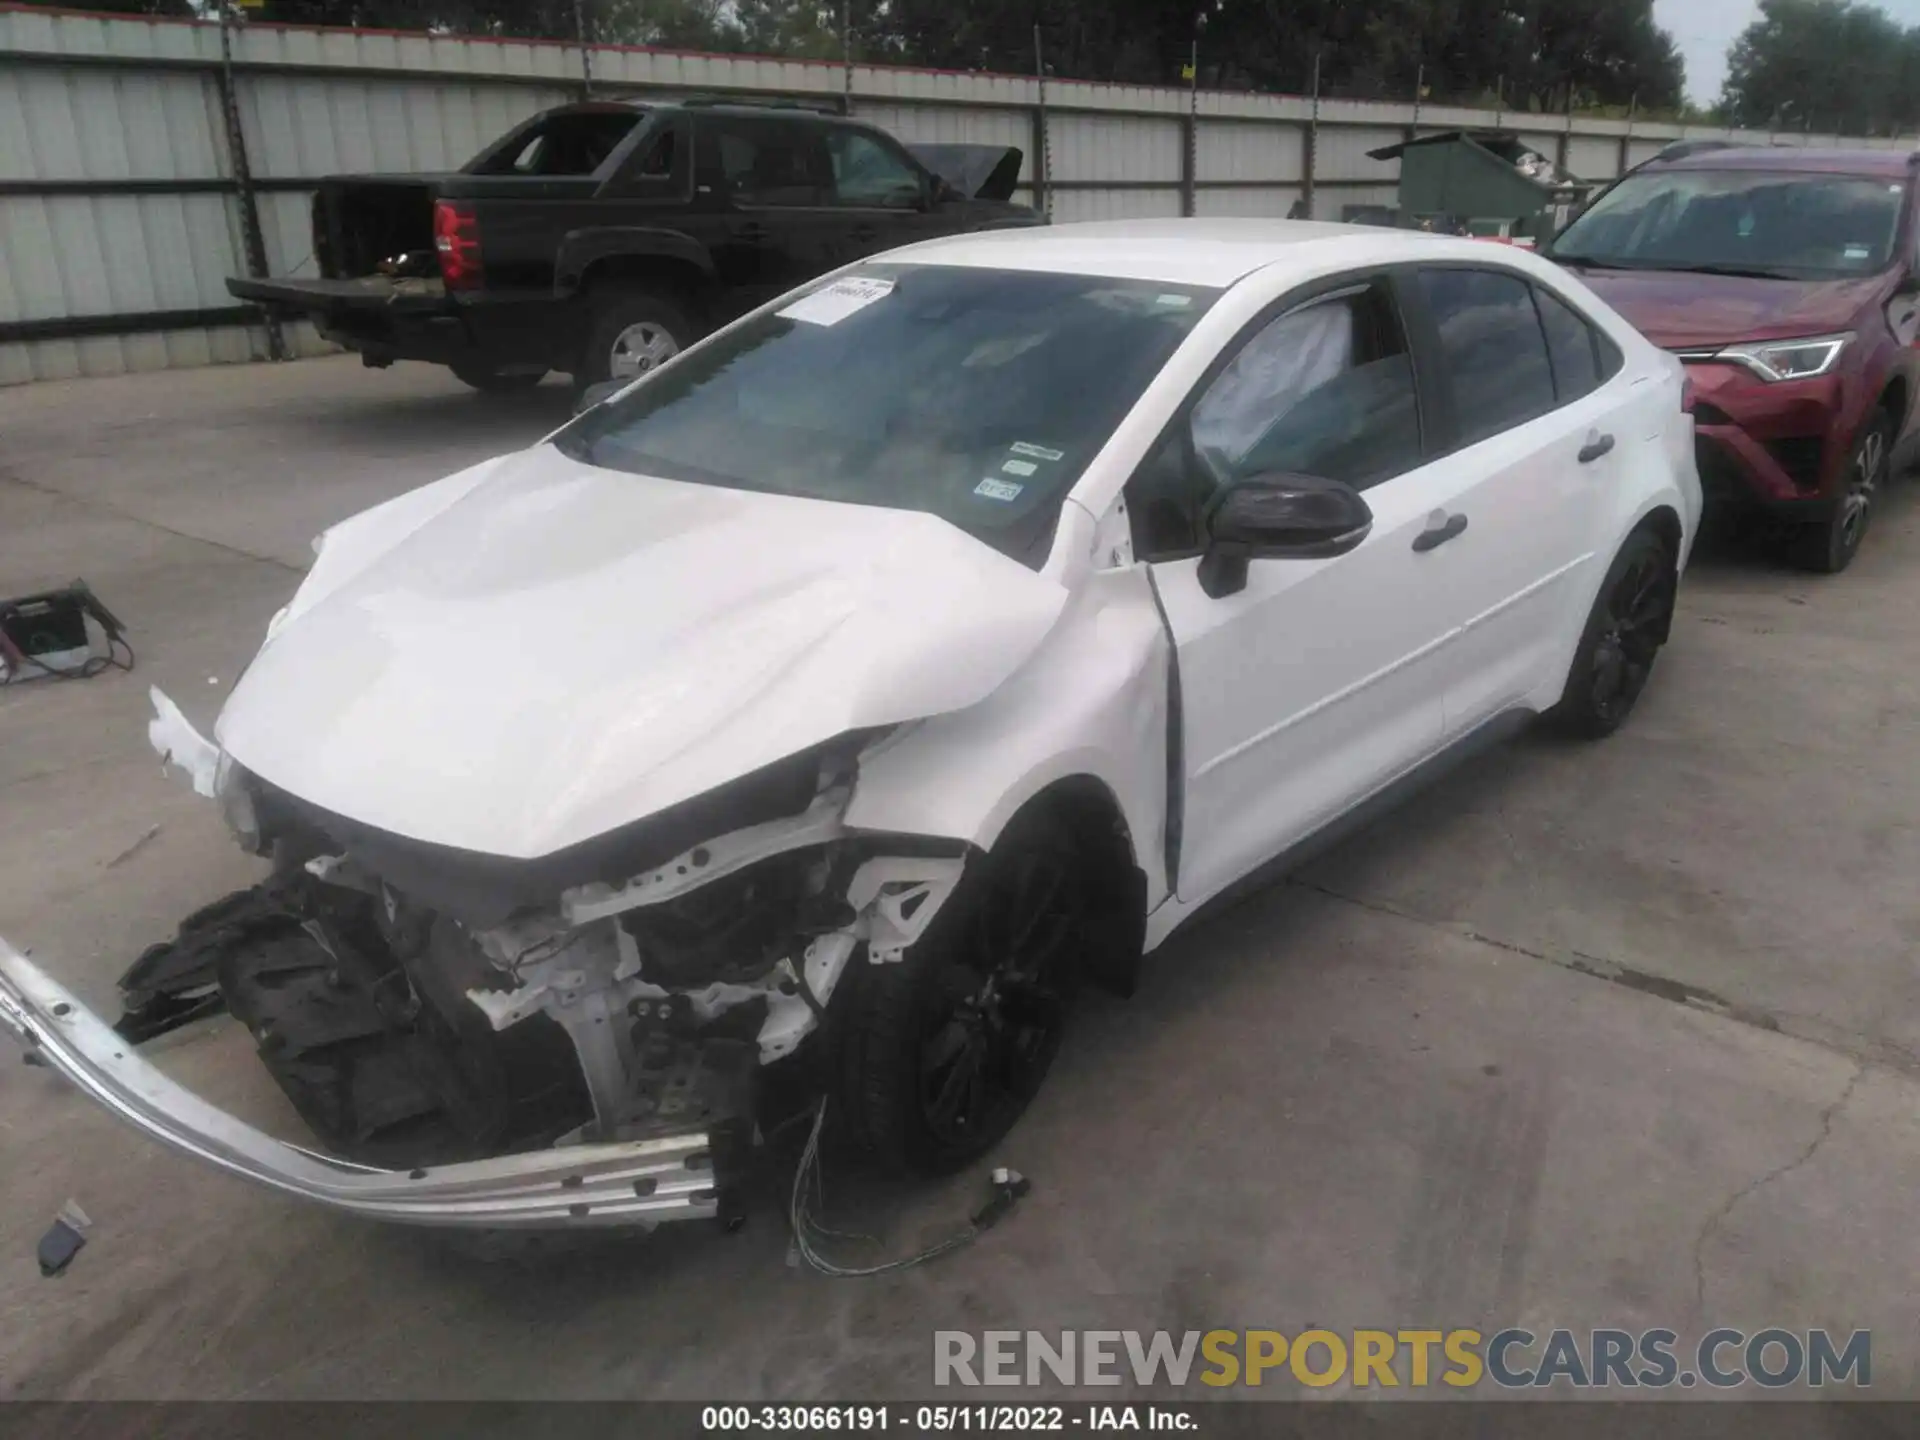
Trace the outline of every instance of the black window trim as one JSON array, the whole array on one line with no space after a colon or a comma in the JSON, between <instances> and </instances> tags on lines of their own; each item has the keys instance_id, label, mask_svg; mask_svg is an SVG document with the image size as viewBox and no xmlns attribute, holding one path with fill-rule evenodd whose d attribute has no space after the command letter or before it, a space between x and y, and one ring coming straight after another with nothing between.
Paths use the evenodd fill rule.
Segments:
<instances>
[{"instance_id":1,"label":"black window trim","mask_svg":"<svg viewBox=\"0 0 1920 1440\"><path fill-rule=\"evenodd\" d=\"M1256 336L1273 323L1297 311L1343 296L1361 293L1384 282L1399 319L1414 373L1416 417L1420 432L1421 454L1419 464L1374 483L1387 484L1442 457L1433 447L1433 430L1429 423L1429 380L1425 379L1427 361L1416 344L1403 293L1411 267L1402 261L1317 278L1280 296L1257 312L1221 348L1144 451L1121 489L1120 501L1130 505L1126 491L1139 473L1190 418L1199 401ZM1148 555L1135 553L1136 563L1162 564L1203 555L1204 545Z\"/></svg>"},{"instance_id":2,"label":"black window trim","mask_svg":"<svg viewBox=\"0 0 1920 1440\"><path fill-rule=\"evenodd\" d=\"M596 191L596 198L616 198L624 202L664 202L683 203L692 196L696 169L693 128L684 111L654 111L616 149L608 162L612 167ZM670 134L675 138L674 167L665 179L641 176L637 169L660 136Z\"/></svg>"},{"instance_id":3,"label":"black window trim","mask_svg":"<svg viewBox=\"0 0 1920 1440\"><path fill-rule=\"evenodd\" d=\"M1594 354L1596 384L1587 394L1570 400L1559 398L1560 378L1553 357L1551 336L1547 336L1549 365L1553 372L1558 405L1564 407L1603 390L1615 380L1625 367L1625 357L1618 345L1575 301L1536 279L1530 279L1536 311L1545 334L1545 313L1542 307L1542 297L1552 300L1571 314L1587 331Z\"/></svg>"}]
</instances>

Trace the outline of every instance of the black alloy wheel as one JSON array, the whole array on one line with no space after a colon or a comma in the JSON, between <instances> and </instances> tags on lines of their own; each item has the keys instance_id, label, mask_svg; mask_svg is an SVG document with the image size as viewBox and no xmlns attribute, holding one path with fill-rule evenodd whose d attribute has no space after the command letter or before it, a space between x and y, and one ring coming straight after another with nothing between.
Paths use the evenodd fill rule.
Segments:
<instances>
[{"instance_id":1,"label":"black alloy wheel","mask_svg":"<svg viewBox=\"0 0 1920 1440\"><path fill-rule=\"evenodd\" d=\"M1676 562L1667 542L1653 529L1640 529L1630 536L1611 566L1592 609L1574 659L1563 698L1549 716L1564 730L1590 739L1611 734L1627 719L1644 689L1670 629L1677 588Z\"/></svg>"}]
</instances>

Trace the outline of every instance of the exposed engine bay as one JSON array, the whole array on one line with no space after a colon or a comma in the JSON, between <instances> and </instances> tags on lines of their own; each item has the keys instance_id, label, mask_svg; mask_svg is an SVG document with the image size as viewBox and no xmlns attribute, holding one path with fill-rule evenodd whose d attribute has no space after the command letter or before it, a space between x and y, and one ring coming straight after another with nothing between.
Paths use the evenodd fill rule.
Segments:
<instances>
[{"instance_id":1,"label":"exposed engine bay","mask_svg":"<svg viewBox=\"0 0 1920 1440\"><path fill-rule=\"evenodd\" d=\"M269 1071L329 1151L355 1163L401 1169L457 1163L555 1145L651 1140L697 1130L711 1137L716 1171L744 1152L766 1114L797 1109L809 1093L802 1055L857 954L878 965L899 960L955 889L965 861L959 845L853 833L843 825L857 754L875 735L844 736L571 851L524 863L423 844L353 823L279 791L220 755L211 785L203 783L212 750L157 691L153 744L218 799L237 840L276 863L268 881L190 916L174 942L149 949L124 978L123 1036L143 1040L223 1005L248 1028ZM768 1066L791 1078L763 1095Z\"/></svg>"}]
</instances>

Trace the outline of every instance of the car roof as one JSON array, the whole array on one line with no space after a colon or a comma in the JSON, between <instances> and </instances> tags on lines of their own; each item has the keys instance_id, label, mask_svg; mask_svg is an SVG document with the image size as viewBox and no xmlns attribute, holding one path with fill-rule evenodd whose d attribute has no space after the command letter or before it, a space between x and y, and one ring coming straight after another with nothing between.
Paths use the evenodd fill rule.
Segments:
<instances>
[{"instance_id":1,"label":"car roof","mask_svg":"<svg viewBox=\"0 0 1920 1440\"><path fill-rule=\"evenodd\" d=\"M875 128L858 119L838 112L829 101L772 100L763 102L752 100L688 96L671 99L613 97L571 102L551 108L546 114L670 111L763 117L771 115L786 118L861 125L865 128Z\"/></svg>"},{"instance_id":2,"label":"car roof","mask_svg":"<svg viewBox=\"0 0 1920 1440\"><path fill-rule=\"evenodd\" d=\"M1254 219L1167 219L1074 223L967 233L926 241L876 258L891 262L1088 275L1225 289L1253 272L1281 262L1296 262L1304 272L1336 253L1360 266L1416 259L1473 258L1498 264L1513 252L1481 241L1454 241L1429 233L1325 222Z\"/></svg>"},{"instance_id":3,"label":"car roof","mask_svg":"<svg viewBox=\"0 0 1920 1440\"><path fill-rule=\"evenodd\" d=\"M1836 174L1904 178L1911 173L1913 157L1908 151L1849 148L1805 148L1797 146L1718 145L1669 159L1654 158L1645 168L1651 170L1733 170L1790 173Z\"/></svg>"}]
</instances>

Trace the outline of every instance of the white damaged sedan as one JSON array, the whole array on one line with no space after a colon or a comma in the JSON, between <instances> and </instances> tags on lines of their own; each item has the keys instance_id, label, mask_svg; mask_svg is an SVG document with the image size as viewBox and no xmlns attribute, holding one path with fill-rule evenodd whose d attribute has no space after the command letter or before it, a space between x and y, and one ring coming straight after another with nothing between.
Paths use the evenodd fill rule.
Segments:
<instances>
[{"instance_id":1,"label":"white damaged sedan","mask_svg":"<svg viewBox=\"0 0 1920 1440\"><path fill-rule=\"evenodd\" d=\"M328 1153L279 1142L177 1088L24 956L0 941L0 1021L94 1097L152 1136L258 1182L371 1217L438 1225L572 1227L727 1215L767 1122L830 1097L830 1124L889 1163L934 1173L978 1158L1013 1125L1042 1082L1083 982L1129 992L1141 956L1228 887L1275 871L1466 751L1540 715L1596 738L1627 718L1665 640L1701 506L1682 371L1566 273L1522 251L1419 234L1279 222L1156 222L1035 229L942 239L862 263L743 318L537 444L402 496L333 528L205 742L163 701L155 736L219 801L240 840L276 871L196 956Z\"/></svg>"}]
</instances>

